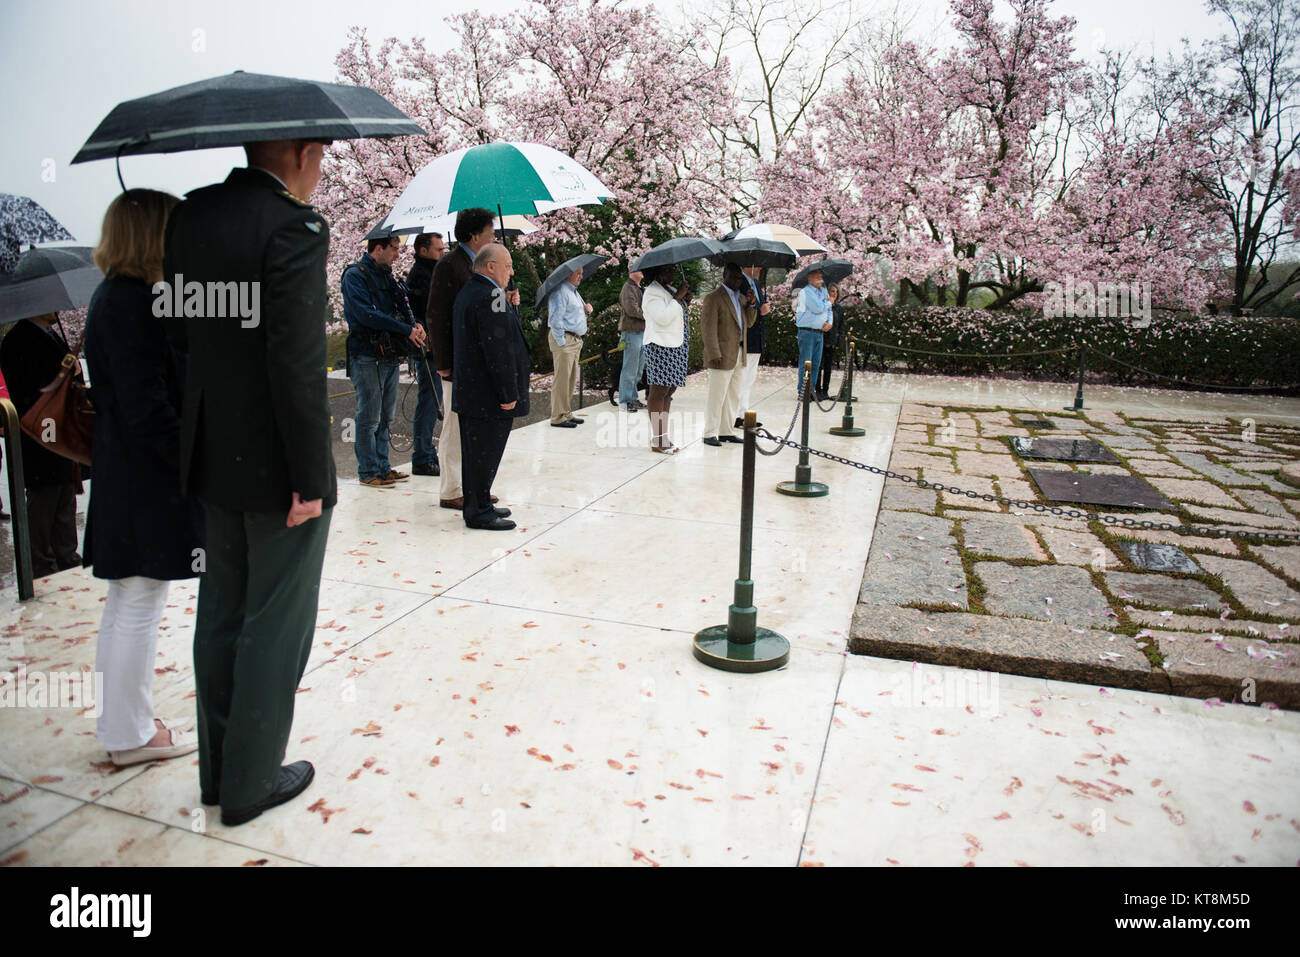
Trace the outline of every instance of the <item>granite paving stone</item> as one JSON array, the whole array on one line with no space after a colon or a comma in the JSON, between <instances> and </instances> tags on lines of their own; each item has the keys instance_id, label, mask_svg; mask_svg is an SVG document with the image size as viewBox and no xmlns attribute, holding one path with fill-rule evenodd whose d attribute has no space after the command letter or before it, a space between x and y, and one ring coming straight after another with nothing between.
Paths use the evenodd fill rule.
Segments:
<instances>
[{"instance_id":1,"label":"granite paving stone","mask_svg":"<svg viewBox=\"0 0 1300 957\"><path fill-rule=\"evenodd\" d=\"M929 613L911 609L858 606L851 626L849 648L852 653L995 671L1085 683L1143 689L1148 687L1151 675L1150 662L1128 637L1051 622L961 613Z\"/></svg>"},{"instance_id":2,"label":"granite paving stone","mask_svg":"<svg viewBox=\"0 0 1300 957\"><path fill-rule=\"evenodd\" d=\"M1172 613L1139 608L1129 605L1125 609L1130 619L1140 626L1184 631L1213 632L1258 637L1270 637L1276 640L1282 640L1285 633L1279 630L1279 625L1250 619L1222 618L1217 615L1195 615Z\"/></svg>"},{"instance_id":3,"label":"granite paving stone","mask_svg":"<svg viewBox=\"0 0 1300 957\"><path fill-rule=\"evenodd\" d=\"M1219 575L1243 607L1255 613L1275 616L1292 621L1300 621L1300 594L1291 588L1280 578L1252 562L1210 555L1198 557L1198 563L1209 573Z\"/></svg>"},{"instance_id":4,"label":"granite paving stone","mask_svg":"<svg viewBox=\"0 0 1300 957\"><path fill-rule=\"evenodd\" d=\"M1001 496L1027 502L1036 502L1040 500L1035 488L1022 478L1016 477L998 478L996 484L1000 492Z\"/></svg>"},{"instance_id":5,"label":"granite paving stone","mask_svg":"<svg viewBox=\"0 0 1300 957\"><path fill-rule=\"evenodd\" d=\"M1234 542L1229 539L1207 536L1184 536L1170 531L1142 529L1113 529L1112 533L1121 538L1149 542L1174 544L1191 554L1192 550L1205 550L1231 556L1239 555L1240 551Z\"/></svg>"},{"instance_id":6,"label":"granite paving stone","mask_svg":"<svg viewBox=\"0 0 1300 957\"><path fill-rule=\"evenodd\" d=\"M1019 474L1019 467L1016 461L1010 454L998 455L976 452L957 451L956 455L957 467L961 474L994 477Z\"/></svg>"},{"instance_id":7,"label":"granite paving stone","mask_svg":"<svg viewBox=\"0 0 1300 957\"><path fill-rule=\"evenodd\" d=\"M1238 489L1233 494L1252 510L1264 514L1279 517L1290 518L1291 515L1280 500L1275 496L1267 492L1257 489Z\"/></svg>"},{"instance_id":8,"label":"granite paving stone","mask_svg":"<svg viewBox=\"0 0 1300 957\"><path fill-rule=\"evenodd\" d=\"M1046 560L1048 556L1027 526L985 521L978 519L968 519L962 522L964 545L967 551L978 554L987 554L1010 559Z\"/></svg>"},{"instance_id":9,"label":"granite paving stone","mask_svg":"<svg viewBox=\"0 0 1300 957\"><path fill-rule=\"evenodd\" d=\"M1189 504L1185 506L1188 512L1199 520L1217 523L1227 526L1259 529L1300 530L1300 524L1293 519L1259 514L1259 513L1220 508L1212 508Z\"/></svg>"},{"instance_id":10,"label":"granite paving stone","mask_svg":"<svg viewBox=\"0 0 1300 957\"><path fill-rule=\"evenodd\" d=\"M1037 619L1077 628L1109 628L1113 623L1108 603L1085 569L1069 566L1016 566L998 562L977 562L973 569L985 587L984 605L991 614Z\"/></svg>"},{"instance_id":11,"label":"granite paving stone","mask_svg":"<svg viewBox=\"0 0 1300 957\"><path fill-rule=\"evenodd\" d=\"M1218 613L1224 606L1219 596L1200 581L1150 572L1134 572L1117 571L1105 573L1104 578L1108 589L1122 601L1131 602L1153 606L1160 610L1202 609Z\"/></svg>"},{"instance_id":12,"label":"granite paving stone","mask_svg":"<svg viewBox=\"0 0 1300 957\"><path fill-rule=\"evenodd\" d=\"M1287 546L1263 545L1251 545L1250 550L1259 556L1269 565L1296 581L1300 581L1300 543Z\"/></svg>"},{"instance_id":13,"label":"granite paving stone","mask_svg":"<svg viewBox=\"0 0 1300 957\"><path fill-rule=\"evenodd\" d=\"M1253 485L1258 484L1258 480L1253 476L1247 476L1230 468L1212 462L1203 455L1197 453L1184 451L1172 451L1173 457L1182 464L1208 478L1223 485L1234 486Z\"/></svg>"},{"instance_id":14,"label":"granite paving stone","mask_svg":"<svg viewBox=\"0 0 1300 957\"><path fill-rule=\"evenodd\" d=\"M867 566L859 596L859 602L900 604L913 603L943 603L963 609L968 608L965 580L950 520L912 512L881 511L877 521Z\"/></svg>"},{"instance_id":15,"label":"granite paving stone","mask_svg":"<svg viewBox=\"0 0 1300 957\"><path fill-rule=\"evenodd\" d=\"M1038 528L1056 562L1063 565L1086 566L1097 566L1098 570L1116 565L1117 560L1113 554L1096 535L1085 529L1063 529L1045 525Z\"/></svg>"},{"instance_id":16,"label":"granite paving stone","mask_svg":"<svg viewBox=\"0 0 1300 957\"><path fill-rule=\"evenodd\" d=\"M1260 639L1225 636L1209 637L1196 633L1152 631L1164 660L1163 669L1168 676L1175 693L1190 696L1260 704L1269 703L1292 709L1300 707L1300 655L1296 646L1271 644Z\"/></svg>"},{"instance_id":17,"label":"granite paving stone","mask_svg":"<svg viewBox=\"0 0 1300 957\"><path fill-rule=\"evenodd\" d=\"M1179 501L1199 502L1211 506L1219 506L1231 508L1237 507L1237 502L1225 492L1210 482L1202 480L1186 480L1148 475L1147 480L1155 487L1172 499Z\"/></svg>"},{"instance_id":18,"label":"granite paving stone","mask_svg":"<svg viewBox=\"0 0 1300 957\"><path fill-rule=\"evenodd\" d=\"M932 489L920 488L914 485L891 480L885 486L882 496L881 510L906 510L919 511L931 514L936 510L938 493Z\"/></svg>"}]
</instances>

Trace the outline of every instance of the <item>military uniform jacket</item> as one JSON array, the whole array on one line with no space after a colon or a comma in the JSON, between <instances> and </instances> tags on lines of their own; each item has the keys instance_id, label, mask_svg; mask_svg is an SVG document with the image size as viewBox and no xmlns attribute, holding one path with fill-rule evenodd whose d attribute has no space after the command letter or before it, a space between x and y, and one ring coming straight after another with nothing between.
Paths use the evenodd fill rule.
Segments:
<instances>
[{"instance_id":1,"label":"military uniform jacket","mask_svg":"<svg viewBox=\"0 0 1300 957\"><path fill-rule=\"evenodd\" d=\"M276 177L260 169L238 168L223 183L192 191L170 214L164 239L164 281L174 283L179 273L185 283L260 283L258 321L238 316L191 316L166 322L174 343L189 355L182 419L180 462L181 490L211 504L239 511L288 511L295 491L306 501L321 499L326 509L336 503L336 477L332 452L326 372L326 345L328 225L312 206L289 193Z\"/></svg>"}]
</instances>

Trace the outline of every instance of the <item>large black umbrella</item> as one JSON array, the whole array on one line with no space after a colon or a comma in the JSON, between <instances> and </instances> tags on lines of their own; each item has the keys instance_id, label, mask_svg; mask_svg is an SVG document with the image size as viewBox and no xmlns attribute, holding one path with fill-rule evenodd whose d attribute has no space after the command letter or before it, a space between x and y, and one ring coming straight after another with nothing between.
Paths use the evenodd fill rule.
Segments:
<instances>
[{"instance_id":1,"label":"large black umbrella","mask_svg":"<svg viewBox=\"0 0 1300 957\"><path fill-rule=\"evenodd\" d=\"M723 252L723 247L718 241L703 237L679 237L667 241L651 249L636 260L632 265L630 270L643 272L667 265L675 265L694 260L710 258Z\"/></svg>"},{"instance_id":2,"label":"large black umbrella","mask_svg":"<svg viewBox=\"0 0 1300 957\"><path fill-rule=\"evenodd\" d=\"M581 269L584 281L602 265L607 261L609 257L593 254L582 254L566 261L549 274L547 278L537 290L535 305L540 306L549 294L574 273Z\"/></svg>"},{"instance_id":3,"label":"large black umbrella","mask_svg":"<svg viewBox=\"0 0 1300 957\"><path fill-rule=\"evenodd\" d=\"M16 269L0 276L0 324L68 309L76 309L88 305L95 289L104 277L93 261L90 246L30 248L21 255Z\"/></svg>"},{"instance_id":4,"label":"large black umbrella","mask_svg":"<svg viewBox=\"0 0 1300 957\"><path fill-rule=\"evenodd\" d=\"M729 262L746 267L783 268L793 268L797 261L797 254L787 243L759 238L737 238L719 241L724 251L711 257L710 262L720 266Z\"/></svg>"},{"instance_id":5,"label":"large black umbrella","mask_svg":"<svg viewBox=\"0 0 1300 957\"><path fill-rule=\"evenodd\" d=\"M328 140L428 134L380 94L369 88L237 71L231 74L199 81L119 104L108 114L71 162L75 163L144 153L164 153L241 145L250 142L291 139Z\"/></svg>"},{"instance_id":6,"label":"large black umbrella","mask_svg":"<svg viewBox=\"0 0 1300 957\"><path fill-rule=\"evenodd\" d=\"M845 260L837 259L827 259L812 264L800 270L793 281L793 288L801 288L808 284L808 275L814 271L821 271L826 284L836 284L840 282L854 271L853 265Z\"/></svg>"},{"instance_id":7,"label":"large black umbrella","mask_svg":"<svg viewBox=\"0 0 1300 957\"><path fill-rule=\"evenodd\" d=\"M6 273L16 268L22 248L49 242L70 241L75 238L38 203L28 197L11 194L0 194L0 273Z\"/></svg>"}]
</instances>

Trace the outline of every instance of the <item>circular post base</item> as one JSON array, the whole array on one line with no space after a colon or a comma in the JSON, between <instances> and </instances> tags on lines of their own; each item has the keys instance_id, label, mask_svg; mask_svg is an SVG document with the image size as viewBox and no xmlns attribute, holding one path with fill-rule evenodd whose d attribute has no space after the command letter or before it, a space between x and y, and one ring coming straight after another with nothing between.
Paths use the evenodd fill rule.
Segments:
<instances>
[{"instance_id":1,"label":"circular post base","mask_svg":"<svg viewBox=\"0 0 1300 957\"><path fill-rule=\"evenodd\" d=\"M833 427L828 430L829 433L837 436L860 437L865 435L865 429L854 427L850 425L843 425L838 427Z\"/></svg>"},{"instance_id":2,"label":"circular post base","mask_svg":"<svg viewBox=\"0 0 1300 957\"><path fill-rule=\"evenodd\" d=\"M693 641L693 653L696 659L709 666L721 670L740 673L755 673L774 670L788 664L790 647L787 639L775 632L762 627L756 628L756 637L753 642L738 644L728 640L727 625L716 625L697 632Z\"/></svg>"},{"instance_id":3,"label":"circular post base","mask_svg":"<svg viewBox=\"0 0 1300 957\"><path fill-rule=\"evenodd\" d=\"M819 482L800 483L795 481L788 481L777 484L776 490L780 493L797 497L820 497L829 494L829 486Z\"/></svg>"}]
</instances>

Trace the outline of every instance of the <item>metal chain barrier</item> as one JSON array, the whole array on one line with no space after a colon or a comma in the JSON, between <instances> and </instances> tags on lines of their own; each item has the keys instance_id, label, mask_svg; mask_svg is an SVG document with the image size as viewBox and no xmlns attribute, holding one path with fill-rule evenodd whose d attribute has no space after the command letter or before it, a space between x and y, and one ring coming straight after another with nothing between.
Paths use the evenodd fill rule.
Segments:
<instances>
[{"instance_id":1,"label":"metal chain barrier","mask_svg":"<svg viewBox=\"0 0 1300 957\"><path fill-rule=\"evenodd\" d=\"M1170 531L1183 534L1225 538L1236 536L1288 542L1300 542L1300 534L1295 533L1222 529L1154 522L1147 520L1140 521L1058 506L1052 506L980 493L932 482L854 461L847 458L789 441L788 436L780 438L761 428L755 430L755 435L821 458L914 485L1016 508L1021 508L1063 517L1078 518L1130 529Z\"/></svg>"},{"instance_id":2,"label":"metal chain barrier","mask_svg":"<svg viewBox=\"0 0 1300 957\"><path fill-rule=\"evenodd\" d=\"M1300 389L1300 383L1275 386L1229 386L1204 383L1165 375L1138 367L1085 344L1083 347L1086 351L1131 370L1151 377L1203 390L1220 392L1248 394L1270 392L1282 392Z\"/></svg>"},{"instance_id":3,"label":"metal chain barrier","mask_svg":"<svg viewBox=\"0 0 1300 957\"><path fill-rule=\"evenodd\" d=\"M779 443L775 449L767 450L755 442L756 452L767 457L778 455L786 444L792 444L787 441L792 433L802 407L802 400L796 403L788 428L784 437L779 439L769 433L764 429L756 429L755 434L773 438Z\"/></svg>"}]
</instances>

